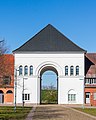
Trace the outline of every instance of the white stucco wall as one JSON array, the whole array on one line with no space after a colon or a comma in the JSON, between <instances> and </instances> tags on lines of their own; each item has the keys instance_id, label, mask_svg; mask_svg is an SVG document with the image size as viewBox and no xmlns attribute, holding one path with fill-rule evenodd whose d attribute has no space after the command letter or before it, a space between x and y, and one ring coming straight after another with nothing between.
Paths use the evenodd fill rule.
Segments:
<instances>
[{"instance_id":1,"label":"white stucco wall","mask_svg":"<svg viewBox=\"0 0 96 120\"><path fill-rule=\"evenodd\" d=\"M58 72L58 104L68 104L68 91L72 89L74 89L76 93L76 102L71 104L83 104L84 98L84 85L83 87L84 79L84 53L64 53L55 53L51 54L49 53L45 54L31 53L30 54L26 53L24 54L14 54L15 56L15 68L18 69L20 65L22 65L24 70L24 67L26 64L29 68L30 65L33 65L33 74L32 76L20 76L17 73L17 82L18 80L17 87L17 103L22 103L22 88L23 78L27 78L27 80L24 80L24 89L25 87L24 93L29 93L30 95L30 100L28 101L24 101L27 103L34 103L39 104L40 102L40 72L44 67L49 66L53 66ZM67 76L65 76L65 67L66 65L70 68L70 66L74 66L74 70L75 72L75 68L78 64L80 70L79 71L79 76L76 76L74 71L74 76L70 76L70 69L69 70L69 75ZM24 75L24 71L23 72L23 75Z\"/></svg>"}]
</instances>

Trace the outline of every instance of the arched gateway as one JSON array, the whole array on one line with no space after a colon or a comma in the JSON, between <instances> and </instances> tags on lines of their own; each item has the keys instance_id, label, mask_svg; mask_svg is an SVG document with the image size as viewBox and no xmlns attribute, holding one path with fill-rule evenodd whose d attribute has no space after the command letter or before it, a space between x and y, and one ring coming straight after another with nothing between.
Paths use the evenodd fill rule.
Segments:
<instances>
[{"instance_id":1,"label":"arched gateway","mask_svg":"<svg viewBox=\"0 0 96 120\"><path fill-rule=\"evenodd\" d=\"M57 94L57 99L56 103L58 103L58 102L59 88L58 90L59 86L58 88L59 83L58 85L59 80L59 76L62 76L63 72L62 68L55 62L50 61L46 61L42 63L36 68L35 75L38 76L38 82L37 80L38 84L38 87L37 85L38 89L38 94L37 92L38 96L38 99L37 97L39 105L41 102L42 104L41 99L41 88L42 84L41 80L42 82L42 77L43 73L49 70L54 72L57 76L56 82L57 92L56 90Z\"/></svg>"},{"instance_id":2,"label":"arched gateway","mask_svg":"<svg viewBox=\"0 0 96 120\"><path fill-rule=\"evenodd\" d=\"M81 48L75 44L66 37L55 28L51 25L49 24L43 29L28 41L27 42L17 49L13 51L15 58L15 69L17 69L16 80L17 84L16 84L14 93L17 93L15 99L17 103L22 103L22 101L28 104L29 103L36 104L40 104L41 100L41 78L44 72L50 70L56 73L58 80L57 84L58 92L58 99L57 103L60 104L83 104L84 102L84 68L84 55L86 51ZM71 92L74 91L76 92Z\"/></svg>"},{"instance_id":3,"label":"arched gateway","mask_svg":"<svg viewBox=\"0 0 96 120\"><path fill-rule=\"evenodd\" d=\"M54 102L53 103L58 103L58 77L60 73L60 66L56 65L56 63L50 62L44 62L44 63L40 65L38 69L38 73L37 73L40 79L40 103L52 103L52 102L53 101L48 102L50 101L46 101L48 99L50 100L52 96L48 95L48 93L51 94L52 92L52 89L44 88L44 90L42 90L42 84L43 80L42 82L42 77L44 73L44 72L49 71L53 71L56 75L57 76L56 79L56 86L55 93L54 93L53 93L54 98L55 97L56 101ZM46 100L45 101L45 102L41 102L45 100L43 100L42 100L44 96L43 94L47 95L45 97ZM46 82L48 82L47 80ZM53 90L54 92L54 88ZM48 79L48 76L47 77ZM55 94L55 96L54 95Z\"/></svg>"},{"instance_id":4,"label":"arched gateway","mask_svg":"<svg viewBox=\"0 0 96 120\"><path fill-rule=\"evenodd\" d=\"M53 67L49 65L46 66L41 70L40 75L40 104L45 104L43 103L47 104L46 103L48 104L49 103L52 104L50 103L54 104L53 103L57 104L58 102L58 74L57 70ZM56 81L55 84L57 85L52 84L53 80L52 79L53 78L50 78L50 74L51 73L52 74L53 73L57 75L56 76L56 77L54 81ZM44 80L48 83L44 86L43 87L44 79L43 81L44 77L43 79L44 75L45 74L46 76L46 80ZM54 75L52 76L51 77L53 77L55 76L55 75ZM46 75L48 74L49 72L49 75ZM48 73L46 74L44 73ZM51 79L51 80L48 80L50 79ZM51 85L50 82L51 81Z\"/></svg>"}]
</instances>

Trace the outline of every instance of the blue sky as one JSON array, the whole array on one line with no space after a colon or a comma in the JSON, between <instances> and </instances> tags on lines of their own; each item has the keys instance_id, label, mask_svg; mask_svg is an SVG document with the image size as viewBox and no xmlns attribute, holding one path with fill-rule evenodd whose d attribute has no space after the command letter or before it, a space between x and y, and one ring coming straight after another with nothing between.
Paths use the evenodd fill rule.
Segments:
<instances>
[{"instance_id":1,"label":"blue sky","mask_svg":"<svg viewBox=\"0 0 96 120\"><path fill-rule=\"evenodd\" d=\"M96 47L95 43L96 39L96 0L0 0L0 39L5 39L8 47L9 47L10 52L20 46L30 38L33 36L49 23L53 25L54 26L66 36L78 45L89 52L94 52L96 51Z\"/></svg>"},{"instance_id":2,"label":"blue sky","mask_svg":"<svg viewBox=\"0 0 96 120\"><path fill-rule=\"evenodd\" d=\"M96 52L96 5L96 0L0 0L0 40L5 39L6 43L6 44L9 48L10 53L15 49L22 45L24 43L38 32L48 24L52 24L55 27L66 36L71 40L81 47L89 52ZM57 78L56 77L55 75L54 77L50 77L53 79ZM46 80L46 76L45 74L45 78Z\"/></svg>"},{"instance_id":3,"label":"blue sky","mask_svg":"<svg viewBox=\"0 0 96 120\"><path fill-rule=\"evenodd\" d=\"M42 76L42 86L53 86L57 88L57 76L55 72L49 70L49 71L44 72Z\"/></svg>"}]
</instances>

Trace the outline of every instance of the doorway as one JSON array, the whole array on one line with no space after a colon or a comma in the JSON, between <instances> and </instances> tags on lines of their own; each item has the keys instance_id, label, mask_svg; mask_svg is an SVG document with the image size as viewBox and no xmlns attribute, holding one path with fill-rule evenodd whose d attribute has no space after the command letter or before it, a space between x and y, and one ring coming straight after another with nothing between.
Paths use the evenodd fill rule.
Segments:
<instances>
[{"instance_id":1,"label":"doorway","mask_svg":"<svg viewBox=\"0 0 96 120\"><path fill-rule=\"evenodd\" d=\"M40 79L40 104L58 104L58 73L56 69L53 67L50 66L43 68L42 72L41 70Z\"/></svg>"},{"instance_id":2,"label":"doorway","mask_svg":"<svg viewBox=\"0 0 96 120\"><path fill-rule=\"evenodd\" d=\"M0 103L4 103L4 94L2 90L0 90Z\"/></svg>"},{"instance_id":3,"label":"doorway","mask_svg":"<svg viewBox=\"0 0 96 120\"><path fill-rule=\"evenodd\" d=\"M86 104L90 104L90 92L86 92Z\"/></svg>"}]
</instances>

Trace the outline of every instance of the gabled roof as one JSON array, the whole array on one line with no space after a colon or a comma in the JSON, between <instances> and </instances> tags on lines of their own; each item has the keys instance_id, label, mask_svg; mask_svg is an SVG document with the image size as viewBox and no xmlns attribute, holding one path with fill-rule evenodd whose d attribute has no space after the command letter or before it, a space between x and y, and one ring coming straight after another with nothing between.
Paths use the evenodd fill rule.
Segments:
<instances>
[{"instance_id":1,"label":"gabled roof","mask_svg":"<svg viewBox=\"0 0 96 120\"><path fill-rule=\"evenodd\" d=\"M86 56L85 59L85 63L86 73L86 77L96 77L96 53L86 53L85 56ZM86 60L86 58L87 58L87 59Z\"/></svg>"},{"instance_id":2,"label":"gabled roof","mask_svg":"<svg viewBox=\"0 0 96 120\"><path fill-rule=\"evenodd\" d=\"M96 53L86 53L86 57L94 64L96 65Z\"/></svg>"},{"instance_id":3,"label":"gabled roof","mask_svg":"<svg viewBox=\"0 0 96 120\"><path fill-rule=\"evenodd\" d=\"M74 52L72 51L77 52L84 52L86 51L75 44L65 36L61 33L55 28L51 25L49 24L34 36L30 39L24 44L20 47L13 51L14 53L25 52L58 52L56 51L61 52L70 52L68 51Z\"/></svg>"}]
</instances>

